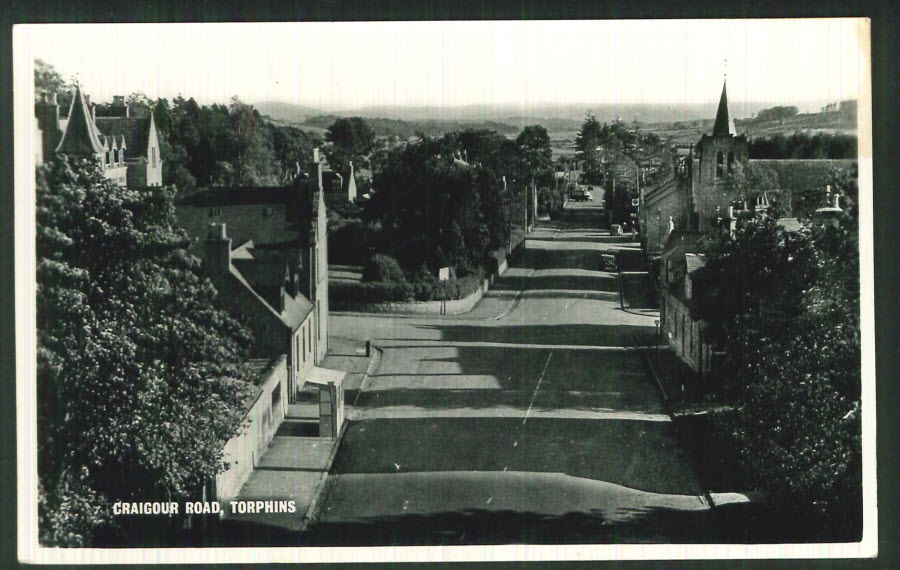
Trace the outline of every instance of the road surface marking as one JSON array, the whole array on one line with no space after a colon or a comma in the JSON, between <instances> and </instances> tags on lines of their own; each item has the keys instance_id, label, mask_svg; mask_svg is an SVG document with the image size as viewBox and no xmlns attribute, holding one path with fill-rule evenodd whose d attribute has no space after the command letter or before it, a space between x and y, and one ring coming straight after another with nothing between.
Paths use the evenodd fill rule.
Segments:
<instances>
[{"instance_id":1,"label":"road surface marking","mask_svg":"<svg viewBox=\"0 0 900 570\"><path fill-rule=\"evenodd\" d=\"M655 350L654 346L581 345L557 344L539 344L529 343L525 344L504 342L483 342L465 341L461 342L432 339L413 339L398 341L383 341L379 346L385 349L397 350L404 349L415 349L431 347L444 348L453 348L457 347L470 348L510 348L556 350L618 351L625 352ZM394 346L392 342L402 342L402 344ZM659 345L660 349L668 348L668 346Z\"/></svg>"},{"instance_id":2,"label":"road surface marking","mask_svg":"<svg viewBox=\"0 0 900 570\"><path fill-rule=\"evenodd\" d=\"M448 407L437 409L413 406L388 406L363 410L353 418L359 421L383 419L466 418L524 418L526 410L508 405L501 405L493 407ZM634 410L618 410L607 408L556 408L547 410L539 409L532 409L529 418L554 419L617 420L621 421L672 422L672 417L662 412Z\"/></svg>"},{"instance_id":3,"label":"road surface marking","mask_svg":"<svg viewBox=\"0 0 900 570\"><path fill-rule=\"evenodd\" d=\"M542 381L545 376L548 366L554 352L551 351L546 361L540 377L532 396L531 401L527 410L526 411L525 416L522 422L524 426L529 416Z\"/></svg>"}]
</instances>

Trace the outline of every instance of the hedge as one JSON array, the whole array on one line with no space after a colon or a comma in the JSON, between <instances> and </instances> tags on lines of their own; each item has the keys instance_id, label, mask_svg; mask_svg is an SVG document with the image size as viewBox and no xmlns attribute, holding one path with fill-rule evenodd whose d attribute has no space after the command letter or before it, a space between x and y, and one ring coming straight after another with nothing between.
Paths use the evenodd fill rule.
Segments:
<instances>
[{"instance_id":1,"label":"hedge","mask_svg":"<svg viewBox=\"0 0 900 570\"><path fill-rule=\"evenodd\" d=\"M482 286L483 276L479 273L475 273L462 278L444 281L435 281L430 287L425 283L391 282L392 283L377 282L334 281L329 284L329 294L333 302L351 302L374 303L449 300L456 300L464 298L475 292Z\"/></svg>"}]
</instances>

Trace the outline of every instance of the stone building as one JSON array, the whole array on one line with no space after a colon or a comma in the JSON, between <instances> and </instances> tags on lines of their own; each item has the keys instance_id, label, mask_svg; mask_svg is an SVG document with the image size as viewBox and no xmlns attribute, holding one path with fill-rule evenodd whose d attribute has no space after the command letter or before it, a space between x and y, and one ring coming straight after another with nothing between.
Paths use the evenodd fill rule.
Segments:
<instances>
[{"instance_id":1,"label":"stone building","mask_svg":"<svg viewBox=\"0 0 900 570\"><path fill-rule=\"evenodd\" d=\"M704 233L711 231L719 225L729 205L745 202L751 204L763 193L758 189L741 189L729 183L729 177L739 167L754 167L767 171L777 180L778 188L773 190L768 198L780 204L781 216L804 214L804 196L814 195L824 187L827 174L832 167L851 167L853 160L784 159L766 160L750 160L746 135L737 134L728 106L727 87L724 83L711 133L704 133L698 142L687 148L677 148L673 157L672 175L651 188L642 188L639 216L640 235L643 251L651 258L658 258L665 246L670 220L677 230Z\"/></svg>"},{"instance_id":2,"label":"stone building","mask_svg":"<svg viewBox=\"0 0 900 570\"><path fill-rule=\"evenodd\" d=\"M705 323L694 316L691 305L696 292L694 272L705 264L704 254L707 237L695 232L673 231L669 237L660 258L659 292L660 316L660 330L667 343L676 355L693 370L702 376L710 372L713 356L713 346L704 338Z\"/></svg>"},{"instance_id":3,"label":"stone building","mask_svg":"<svg viewBox=\"0 0 900 570\"><path fill-rule=\"evenodd\" d=\"M204 259L204 266L219 290L222 304L249 326L254 337L253 358L274 358L285 353L289 369L288 394L291 402L295 400L309 373L325 356L328 344L328 307L327 221L322 180L323 166L316 155L317 171L310 176L299 175L287 186L254 188L238 187L203 189L176 202L176 216L192 240L190 249Z\"/></svg>"},{"instance_id":4,"label":"stone building","mask_svg":"<svg viewBox=\"0 0 900 570\"><path fill-rule=\"evenodd\" d=\"M115 96L112 104L99 107L91 103L78 86L65 119L61 118L55 93L43 94L35 106L35 113L40 139L40 153L35 152L38 164L54 153L83 157L94 157L101 163L105 177L122 186L133 188L162 185L162 169L163 165L156 126L152 112L145 117L130 117L123 96Z\"/></svg>"}]
</instances>

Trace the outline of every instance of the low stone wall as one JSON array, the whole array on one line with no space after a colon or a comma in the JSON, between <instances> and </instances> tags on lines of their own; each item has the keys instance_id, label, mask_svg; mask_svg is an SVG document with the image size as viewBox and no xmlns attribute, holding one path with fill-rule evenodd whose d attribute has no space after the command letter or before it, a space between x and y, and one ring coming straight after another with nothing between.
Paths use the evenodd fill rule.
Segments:
<instances>
[{"instance_id":1,"label":"low stone wall","mask_svg":"<svg viewBox=\"0 0 900 570\"><path fill-rule=\"evenodd\" d=\"M219 501L227 501L235 496L249 477L268 444L274 436L285 416L288 395L286 355L281 355L267 371L267 377L264 383L257 388L258 394L246 412L244 420L249 420L249 425L238 435L229 440L223 448L224 460L230 464L229 469L216 476L214 496Z\"/></svg>"}]
</instances>

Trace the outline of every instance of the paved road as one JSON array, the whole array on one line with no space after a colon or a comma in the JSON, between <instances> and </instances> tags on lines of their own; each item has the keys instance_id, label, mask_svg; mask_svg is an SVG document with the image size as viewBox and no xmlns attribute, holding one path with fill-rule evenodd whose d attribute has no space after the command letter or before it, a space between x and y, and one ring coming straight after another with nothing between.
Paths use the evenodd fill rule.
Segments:
<instances>
[{"instance_id":1,"label":"paved road","mask_svg":"<svg viewBox=\"0 0 900 570\"><path fill-rule=\"evenodd\" d=\"M632 340L654 330L654 317L621 311L615 275L598 269L602 252L638 247L599 230L581 227L587 218L580 216L574 221L541 228L529 235L524 251L471 313L453 318L409 318L332 316L329 334L361 341L371 339L384 350L381 363L350 415L350 423L334 464L320 519L310 529L309 542L352 544L471 544L496 542L567 541L560 534L573 519L585 541L664 541L671 537L654 522L656 513L691 513L707 509L687 455L679 446L658 390Z\"/></svg>"}]
</instances>

